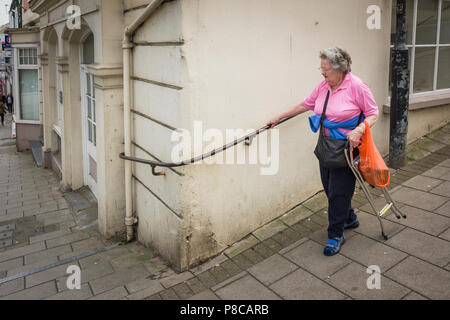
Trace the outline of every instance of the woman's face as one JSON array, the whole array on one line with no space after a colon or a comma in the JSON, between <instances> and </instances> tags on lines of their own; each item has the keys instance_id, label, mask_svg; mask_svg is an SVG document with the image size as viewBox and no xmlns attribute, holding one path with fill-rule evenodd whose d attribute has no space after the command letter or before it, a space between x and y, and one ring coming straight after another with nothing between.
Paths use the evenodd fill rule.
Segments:
<instances>
[{"instance_id":1,"label":"woman's face","mask_svg":"<svg viewBox=\"0 0 450 320\"><path fill-rule=\"evenodd\" d=\"M321 59L321 73L324 78L325 81L332 87L338 84L343 78L343 72L341 71L336 70L332 68L332 64L327 60L325 59Z\"/></svg>"}]
</instances>

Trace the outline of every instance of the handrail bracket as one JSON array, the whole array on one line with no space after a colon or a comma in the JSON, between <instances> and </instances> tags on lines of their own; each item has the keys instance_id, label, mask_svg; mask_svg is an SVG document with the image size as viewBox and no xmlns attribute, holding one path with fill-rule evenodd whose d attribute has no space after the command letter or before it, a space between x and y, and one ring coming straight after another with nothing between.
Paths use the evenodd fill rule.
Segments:
<instances>
[{"instance_id":1,"label":"handrail bracket","mask_svg":"<svg viewBox=\"0 0 450 320\"><path fill-rule=\"evenodd\" d=\"M166 173L162 171L156 172L155 168L157 167L155 165L151 165L152 169L152 174L156 176L166 175Z\"/></svg>"}]
</instances>

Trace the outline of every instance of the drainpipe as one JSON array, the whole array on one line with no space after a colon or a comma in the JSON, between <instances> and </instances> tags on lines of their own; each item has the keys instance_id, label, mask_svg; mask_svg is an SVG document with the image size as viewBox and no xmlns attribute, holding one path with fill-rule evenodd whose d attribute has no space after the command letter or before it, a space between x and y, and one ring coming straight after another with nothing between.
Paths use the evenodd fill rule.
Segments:
<instances>
[{"instance_id":1,"label":"drainpipe","mask_svg":"<svg viewBox=\"0 0 450 320\"><path fill-rule=\"evenodd\" d=\"M131 156L131 89L131 71L130 67L131 57L131 52L133 47L132 38L135 32L150 16L160 5L165 0L153 0L148 5L143 12L132 24L125 28L122 45L123 53L123 75L124 115L124 151L126 156ZM127 231L127 242L131 241L134 237L133 226L137 222L137 218L133 217L132 206L132 178L131 161L125 161L125 182L126 212L125 223Z\"/></svg>"},{"instance_id":2,"label":"drainpipe","mask_svg":"<svg viewBox=\"0 0 450 320\"><path fill-rule=\"evenodd\" d=\"M406 46L406 11L406 0L397 0L396 17L396 34L395 45L392 51L392 66L391 72L392 76L391 93L390 124L389 159L389 166L396 169L406 165L406 151L408 124L409 92L408 50Z\"/></svg>"}]
</instances>

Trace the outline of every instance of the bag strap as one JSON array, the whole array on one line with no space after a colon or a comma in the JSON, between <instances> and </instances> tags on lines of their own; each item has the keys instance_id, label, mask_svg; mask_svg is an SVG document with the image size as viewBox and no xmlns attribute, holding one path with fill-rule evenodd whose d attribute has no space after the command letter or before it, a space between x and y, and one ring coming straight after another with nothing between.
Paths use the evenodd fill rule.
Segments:
<instances>
[{"instance_id":1,"label":"bag strap","mask_svg":"<svg viewBox=\"0 0 450 320\"><path fill-rule=\"evenodd\" d=\"M330 91L328 90L322 113L320 123L321 133L323 129L323 123L325 116L325 114L328 102Z\"/></svg>"},{"instance_id":2,"label":"bag strap","mask_svg":"<svg viewBox=\"0 0 450 320\"><path fill-rule=\"evenodd\" d=\"M362 110L359 116L357 126L360 124L363 116L363 112Z\"/></svg>"}]
</instances>

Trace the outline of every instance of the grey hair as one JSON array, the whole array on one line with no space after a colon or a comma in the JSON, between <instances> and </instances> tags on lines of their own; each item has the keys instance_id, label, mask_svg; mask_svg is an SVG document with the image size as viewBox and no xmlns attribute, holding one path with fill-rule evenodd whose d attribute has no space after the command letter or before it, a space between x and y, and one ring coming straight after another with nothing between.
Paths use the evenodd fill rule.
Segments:
<instances>
[{"instance_id":1,"label":"grey hair","mask_svg":"<svg viewBox=\"0 0 450 320\"><path fill-rule=\"evenodd\" d=\"M351 65L352 61L350 56L347 51L341 48L336 46L337 47L328 48L324 50L320 51L320 58L328 60L331 64L333 69L344 72L345 74L351 71Z\"/></svg>"}]
</instances>

